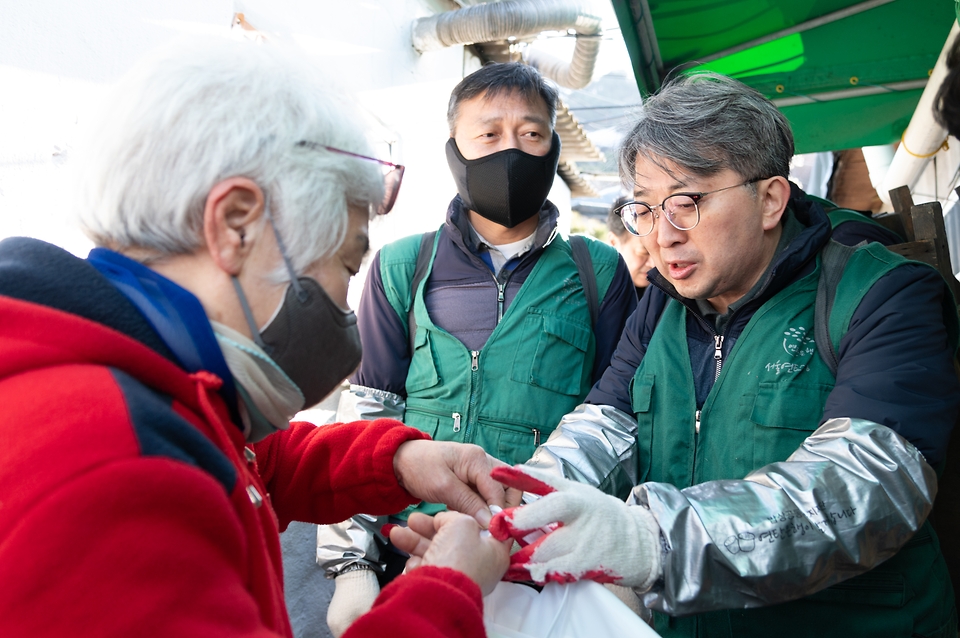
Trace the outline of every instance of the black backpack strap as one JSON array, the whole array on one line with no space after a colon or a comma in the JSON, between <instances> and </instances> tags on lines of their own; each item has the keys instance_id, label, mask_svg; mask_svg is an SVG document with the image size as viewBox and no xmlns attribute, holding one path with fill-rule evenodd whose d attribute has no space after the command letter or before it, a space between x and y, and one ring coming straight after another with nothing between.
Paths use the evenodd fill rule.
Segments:
<instances>
[{"instance_id":1,"label":"black backpack strap","mask_svg":"<svg viewBox=\"0 0 960 638\"><path fill-rule=\"evenodd\" d=\"M573 256L587 301L591 319L591 325L595 326L598 318L599 308L597 284L591 256L585 240L582 236L572 235L569 241Z\"/></svg>"},{"instance_id":2,"label":"black backpack strap","mask_svg":"<svg viewBox=\"0 0 960 638\"><path fill-rule=\"evenodd\" d=\"M410 347L410 354L412 358L415 347L415 337L417 325L415 315L415 306L417 290L420 284L426 275L431 259L433 252L433 245L438 231L432 231L423 234L417 256L414 273L411 283L411 300L408 313L408 335Z\"/></svg>"},{"instance_id":3,"label":"black backpack strap","mask_svg":"<svg viewBox=\"0 0 960 638\"><path fill-rule=\"evenodd\" d=\"M855 246L846 246L830 239L821 252L821 266L815 304L814 337L820 356L835 377L838 366L838 354L830 336L829 329L830 315L833 307L838 285L842 278L845 267L852 254L867 242L862 242Z\"/></svg>"}]
</instances>

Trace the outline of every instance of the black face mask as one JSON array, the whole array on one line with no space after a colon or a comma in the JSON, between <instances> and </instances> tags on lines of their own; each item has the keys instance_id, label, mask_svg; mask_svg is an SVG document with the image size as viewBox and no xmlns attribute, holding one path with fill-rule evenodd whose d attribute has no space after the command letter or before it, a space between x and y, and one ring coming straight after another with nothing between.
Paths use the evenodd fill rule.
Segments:
<instances>
[{"instance_id":1,"label":"black face mask","mask_svg":"<svg viewBox=\"0 0 960 638\"><path fill-rule=\"evenodd\" d=\"M511 228L525 221L538 213L546 200L556 175L561 145L559 137L554 130L550 152L544 156L535 156L516 149L508 149L472 160L465 159L460 152L453 137L446 143L446 156L464 207L497 224Z\"/></svg>"},{"instance_id":2,"label":"black face mask","mask_svg":"<svg viewBox=\"0 0 960 638\"><path fill-rule=\"evenodd\" d=\"M327 396L345 378L358 367L361 357L361 345L356 315L351 311L342 309L331 300L317 281L308 277L298 277L299 286L288 286L283 303L275 316L260 334L266 352L300 389L305 399L305 408L313 406Z\"/></svg>"}]
</instances>

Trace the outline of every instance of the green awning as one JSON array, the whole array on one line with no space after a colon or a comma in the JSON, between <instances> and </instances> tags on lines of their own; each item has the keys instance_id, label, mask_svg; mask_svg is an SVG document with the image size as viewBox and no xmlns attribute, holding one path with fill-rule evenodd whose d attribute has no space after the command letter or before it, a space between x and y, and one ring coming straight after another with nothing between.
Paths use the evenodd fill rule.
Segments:
<instances>
[{"instance_id":1,"label":"green awning","mask_svg":"<svg viewBox=\"0 0 960 638\"><path fill-rule=\"evenodd\" d=\"M674 69L710 70L732 76L755 88L774 101L791 122L799 153L833 150L890 143L898 140L908 123L957 14L954 0L612 0L631 58L640 93L647 95L656 91L665 77Z\"/></svg>"}]
</instances>

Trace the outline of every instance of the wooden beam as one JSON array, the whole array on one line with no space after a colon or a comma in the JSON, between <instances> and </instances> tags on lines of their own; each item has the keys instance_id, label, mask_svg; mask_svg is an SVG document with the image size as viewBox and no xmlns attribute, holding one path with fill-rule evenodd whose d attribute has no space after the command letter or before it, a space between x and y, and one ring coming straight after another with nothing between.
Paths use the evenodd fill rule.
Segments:
<instances>
[{"instance_id":1,"label":"wooden beam","mask_svg":"<svg viewBox=\"0 0 960 638\"><path fill-rule=\"evenodd\" d=\"M918 241L930 241L935 258L935 266L947 281L954 295L956 301L960 301L960 284L953 273L941 205L938 201L912 206L911 215L915 236Z\"/></svg>"},{"instance_id":2,"label":"wooden beam","mask_svg":"<svg viewBox=\"0 0 960 638\"><path fill-rule=\"evenodd\" d=\"M890 190L889 193L895 211L901 218L904 228L904 237L907 242L913 242L916 238L914 232L911 210L913 206L913 202L909 187L905 186L900 187Z\"/></svg>"}]
</instances>

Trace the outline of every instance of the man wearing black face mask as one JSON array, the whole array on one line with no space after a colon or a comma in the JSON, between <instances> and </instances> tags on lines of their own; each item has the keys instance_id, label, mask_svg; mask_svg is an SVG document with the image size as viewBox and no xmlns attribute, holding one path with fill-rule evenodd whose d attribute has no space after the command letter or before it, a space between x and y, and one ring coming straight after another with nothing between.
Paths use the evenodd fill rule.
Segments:
<instances>
[{"instance_id":1,"label":"man wearing black face mask","mask_svg":"<svg viewBox=\"0 0 960 638\"><path fill-rule=\"evenodd\" d=\"M404 239L387 246L374 258L357 314L366 357L341 399L338 417L349 420L390 415L431 434L435 439L476 443L508 464L525 462L563 414L577 406L608 365L615 343L636 301L628 270L614 249L596 241L585 241L587 256L578 264L570 242L557 234L558 210L548 199L560 154L560 140L554 129L557 93L532 67L513 63L488 65L464 79L452 92L448 110L450 133L445 152L458 192L438 233ZM373 538L379 526L359 518L337 526L321 527L318 538L318 562L337 583L327 618L332 630L337 635L370 606L379 588L376 576L386 568L385 581L401 569L405 559L390 548L380 552ZM596 288L597 317L593 320L586 288L592 281ZM426 504L419 511L434 512L441 508Z\"/></svg>"}]
</instances>

